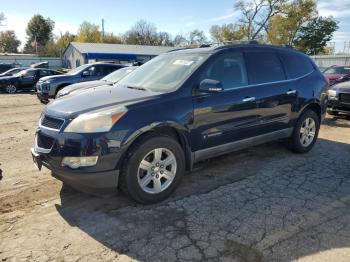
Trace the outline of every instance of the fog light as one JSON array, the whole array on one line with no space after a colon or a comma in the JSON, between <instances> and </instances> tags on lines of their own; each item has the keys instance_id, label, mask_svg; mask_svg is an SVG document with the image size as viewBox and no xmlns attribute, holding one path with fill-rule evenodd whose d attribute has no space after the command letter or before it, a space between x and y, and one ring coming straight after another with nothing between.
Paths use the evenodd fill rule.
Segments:
<instances>
[{"instance_id":1,"label":"fog light","mask_svg":"<svg viewBox=\"0 0 350 262\"><path fill-rule=\"evenodd\" d=\"M81 167L85 167L92 166L96 165L98 158L98 156L90 156L88 157L64 157L62 161L62 166L67 166L73 169L75 169Z\"/></svg>"}]
</instances>

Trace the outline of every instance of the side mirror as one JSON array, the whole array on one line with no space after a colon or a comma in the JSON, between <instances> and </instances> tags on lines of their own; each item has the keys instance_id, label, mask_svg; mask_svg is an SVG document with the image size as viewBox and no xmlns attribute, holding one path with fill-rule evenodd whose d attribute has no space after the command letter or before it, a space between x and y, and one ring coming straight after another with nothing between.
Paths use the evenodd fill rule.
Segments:
<instances>
[{"instance_id":1,"label":"side mirror","mask_svg":"<svg viewBox=\"0 0 350 262\"><path fill-rule=\"evenodd\" d=\"M200 82L199 91L205 93L218 93L223 91L224 90L222 85L220 81L215 80L211 79L205 79Z\"/></svg>"},{"instance_id":2,"label":"side mirror","mask_svg":"<svg viewBox=\"0 0 350 262\"><path fill-rule=\"evenodd\" d=\"M83 77L87 77L90 76L89 72L87 71L83 71L82 74Z\"/></svg>"}]
</instances>

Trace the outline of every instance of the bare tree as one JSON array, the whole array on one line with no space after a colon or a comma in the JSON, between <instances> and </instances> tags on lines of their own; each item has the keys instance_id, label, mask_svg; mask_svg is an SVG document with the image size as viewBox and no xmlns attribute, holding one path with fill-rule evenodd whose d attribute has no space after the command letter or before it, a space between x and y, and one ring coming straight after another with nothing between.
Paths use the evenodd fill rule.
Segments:
<instances>
[{"instance_id":1,"label":"bare tree","mask_svg":"<svg viewBox=\"0 0 350 262\"><path fill-rule=\"evenodd\" d=\"M282 12L281 7L289 0L251 0L248 2L243 0L239 0L235 5L235 9L241 11L242 15L239 21L246 29L246 36L248 40L252 40L257 39L260 35L261 31L266 28L270 19L276 15Z\"/></svg>"},{"instance_id":2,"label":"bare tree","mask_svg":"<svg viewBox=\"0 0 350 262\"><path fill-rule=\"evenodd\" d=\"M125 35L125 40L127 44L151 45L156 45L157 43L157 29L155 25L144 20L139 20Z\"/></svg>"}]
</instances>

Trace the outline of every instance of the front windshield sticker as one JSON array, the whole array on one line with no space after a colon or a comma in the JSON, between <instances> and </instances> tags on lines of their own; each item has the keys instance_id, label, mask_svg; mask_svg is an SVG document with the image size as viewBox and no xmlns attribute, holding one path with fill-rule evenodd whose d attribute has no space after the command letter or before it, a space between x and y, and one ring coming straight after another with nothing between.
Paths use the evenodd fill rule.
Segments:
<instances>
[{"instance_id":1,"label":"front windshield sticker","mask_svg":"<svg viewBox=\"0 0 350 262\"><path fill-rule=\"evenodd\" d=\"M174 65L178 65L189 66L194 63L194 61L188 60L177 60L173 62Z\"/></svg>"}]
</instances>

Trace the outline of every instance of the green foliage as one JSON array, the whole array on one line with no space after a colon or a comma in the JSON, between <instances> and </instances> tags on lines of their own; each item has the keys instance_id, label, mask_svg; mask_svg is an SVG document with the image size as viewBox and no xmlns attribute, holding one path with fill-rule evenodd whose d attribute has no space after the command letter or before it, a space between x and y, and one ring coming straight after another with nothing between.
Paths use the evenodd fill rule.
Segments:
<instances>
[{"instance_id":1,"label":"green foliage","mask_svg":"<svg viewBox=\"0 0 350 262\"><path fill-rule=\"evenodd\" d=\"M35 52L35 40L39 51L44 48L47 43L52 40L53 36L54 22L49 18L45 19L42 15L34 15L29 22L27 26L26 32L27 36L27 42L25 46L25 51L28 52Z\"/></svg>"},{"instance_id":2,"label":"green foliage","mask_svg":"<svg viewBox=\"0 0 350 262\"><path fill-rule=\"evenodd\" d=\"M108 33L104 35L103 39L103 43L116 44L122 44L122 42L123 42L121 37L113 35L113 33Z\"/></svg>"},{"instance_id":3,"label":"green foliage","mask_svg":"<svg viewBox=\"0 0 350 262\"><path fill-rule=\"evenodd\" d=\"M3 31L5 32L0 32L0 52L7 53L17 53L18 51L18 47L19 47L21 43L17 38L14 31Z\"/></svg>"},{"instance_id":4,"label":"green foliage","mask_svg":"<svg viewBox=\"0 0 350 262\"><path fill-rule=\"evenodd\" d=\"M75 39L76 42L80 42L97 43L101 43L102 38L102 34L100 30L99 31L99 26L85 21L80 26L78 31L77 36Z\"/></svg>"},{"instance_id":5,"label":"green foliage","mask_svg":"<svg viewBox=\"0 0 350 262\"><path fill-rule=\"evenodd\" d=\"M241 40L245 39L246 35L245 27L241 25L237 25L232 23L228 24L224 24L221 26L215 25L210 28L210 32L211 36L214 41L215 42L222 43L230 41Z\"/></svg>"},{"instance_id":6,"label":"green foliage","mask_svg":"<svg viewBox=\"0 0 350 262\"><path fill-rule=\"evenodd\" d=\"M307 24L301 27L300 32L295 41L294 40L294 45L300 50L306 53L306 54L313 55L325 53L326 51L325 49L327 44L332 38L334 33L338 28L338 23L331 17L323 17L319 16L321 17L316 17L311 19Z\"/></svg>"}]
</instances>

